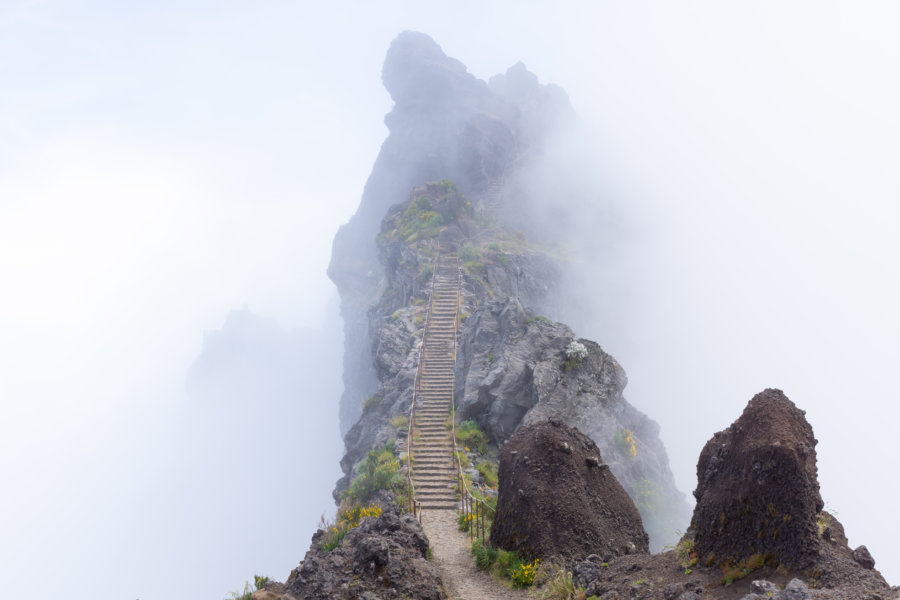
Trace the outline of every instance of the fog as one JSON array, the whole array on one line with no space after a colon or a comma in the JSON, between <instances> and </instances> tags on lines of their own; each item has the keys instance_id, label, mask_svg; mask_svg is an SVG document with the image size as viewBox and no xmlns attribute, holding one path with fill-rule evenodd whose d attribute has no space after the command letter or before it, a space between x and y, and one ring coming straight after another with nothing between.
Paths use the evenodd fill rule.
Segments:
<instances>
[{"instance_id":1,"label":"fog","mask_svg":"<svg viewBox=\"0 0 900 600\"><path fill-rule=\"evenodd\" d=\"M298 3L163 2L147 5L14 1L0 4L0 472L6 488L0 504L0 581L11 597L38 589L49 596L106 599L223 597L257 573L283 580L303 556L338 473L339 332L334 288L324 275L335 230L353 214L386 129L390 100L380 83L381 62L391 40L403 29L421 30L484 79L521 60L542 80L565 88L584 125L580 143L560 150L558 163L579 166L569 185L593 201L582 222L602 240L603 254L584 262L584 315L578 333L597 339L629 372L628 400L660 423L678 485L690 494L698 451L713 432L729 425L758 390L778 386L805 411L817 434L822 496L846 527L851 545L866 544L889 582L900 581L894 546L900 527L891 514L900 488L893 474L900 297L896 264L900 144L898 7L885 1L852 6L764 2L740 7L711 2L605 4L510 2L459 2L445 8L410 2L320 4Z\"/></svg>"}]
</instances>

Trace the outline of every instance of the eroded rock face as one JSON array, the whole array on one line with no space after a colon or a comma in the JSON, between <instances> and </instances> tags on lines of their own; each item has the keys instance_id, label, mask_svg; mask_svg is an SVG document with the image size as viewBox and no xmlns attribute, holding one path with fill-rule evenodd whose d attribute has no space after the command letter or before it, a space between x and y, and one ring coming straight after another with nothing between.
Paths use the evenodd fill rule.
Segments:
<instances>
[{"instance_id":1,"label":"eroded rock face","mask_svg":"<svg viewBox=\"0 0 900 600\"><path fill-rule=\"evenodd\" d=\"M817 441L803 411L797 408L780 390L767 389L749 402L740 418L727 429L716 433L703 449L697 466L698 486L694 492L697 502L692 521L696 548L701 558L712 554L719 560L744 559L754 554L761 554L787 566L798 568L808 566L814 560L819 543L815 516L824 508L818 485L815 448Z\"/></svg>"},{"instance_id":2,"label":"eroded rock face","mask_svg":"<svg viewBox=\"0 0 900 600\"><path fill-rule=\"evenodd\" d=\"M571 562L593 553L606 554L610 556L649 552L649 539L642 526L640 516L632 501L604 462L596 445L589 437L557 420L519 427L502 450L499 471L499 493L496 516L491 529L491 542L499 547L516 551L531 558L559 557Z\"/></svg>"},{"instance_id":3,"label":"eroded rock face","mask_svg":"<svg viewBox=\"0 0 900 600\"><path fill-rule=\"evenodd\" d=\"M400 515L399 509L389 503L381 502L385 509L381 516L363 518L359 525L348 532L340 545L329 553L318 547L323 534L321 530L314 535L312 546L300 566L293 570L283 588L283 593L297 600L367 598L420 598L426 600L444 600L446 596L438 568L426 559L428 541L418 521L409 514Z\"/></svg>"},{"instance_id":4,"label":"eroded rock face","mask_svg":"<svg viewBox=\"0 0 900 600\"><path fill-rule=\"evenodd\" d=\"M636 502L655 552L675 540L675 530L685 527L690 515L690 508L676 487L656 423L626 401L623 394L627 381L626 373L616 360L593 341L579 338L565 325L536 315L524 307L519 298L501 297L495 293L495 298L472 310L472 315L463 323L457 365L457 409L461 419L475 419L494 441L501 443L508 439L519 425L558 419L584 433L596 443L616 478ZM583 346L586 353L583 359L566 357L566 349L573 341ZM472 283L473 297L478 297L478 281Z\"/></svg>"}]
</instances>

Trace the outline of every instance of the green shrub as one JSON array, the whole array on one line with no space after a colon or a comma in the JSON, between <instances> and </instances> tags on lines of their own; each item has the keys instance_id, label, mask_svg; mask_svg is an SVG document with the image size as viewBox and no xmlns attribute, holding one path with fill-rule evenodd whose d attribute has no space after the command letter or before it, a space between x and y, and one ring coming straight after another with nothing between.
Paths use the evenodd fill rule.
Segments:
<instances>
[{"instance_id":1,"label":"green shrub","mask_svg":"<svg viewBox=\"0 0 900 600\"><path fill-rule=\"evenodd\" d=\"M467 448L473 448L483 455L487 452L488 439L487 435L481 430L476 422L472 419L461 422L456 428L456 434L457 440Z\"/></svg>"},{"instance_id":2,"label":"green shrub","mask_svg":"<svg viewBox=\"0 0 900 600\"><path fill-rule=\"evenodd\" d=\"M361 504L368 502L376 491L383 490L402 492L405 488L405 482L400 474L400 463L394 452L395 440L389 440L382 449L371 450L359 466L358 473L348 489L343 494L343 498Z\"/></svg>"},{"instance_id":3,"label":"green shrub","mask_svg":"<svg viewBox=\"0 0 900 600\"><path fill-rule=\"evenodd\" d=\"M517 552L513 551L508 551L501 549L497 549L497 555L495 563L497 567L497 574L508 579L511 578L511 572L523 562L519 557Z\"/></svg>"},{"instance_id":4,"label":"green shrub","mask_svg":"<svg viewBox=\"0 0 900 600\"><path fill-rule=\"evenodd\" d=\"M254 583L256 590L262 590L265 586L270 580L269 576L264 576L254 575Z\"/></svg>"},{"instance_id":5,"label":"green shrub","mask_svg":"<svg viewBox=\"0 0 900 600\"><path fill-rule=\"evenodd\" d=\"M363 403L363 411L365 412L376 407L380 405L383 399L380 395L373 395L365 400Z\"/></svg>"},{"instance_id":6,"label":"green shrub","mask_svg":"<svg viewBox=\"0 0 900 600\"><path fill-rule=\"evenodd\" d=\"M488 571L493 567L497 559L497 550L492 547L483 545L480 540L476 540L472 543L471 552L475 559L476 566L479 570Z\"/></svg>"},{"instance_id":7,"label":"green shrub","mask_svg":"<svg viewBox=\"0 0 900 600\"><path fill-rule=\"evenodd\" d=\"M395 428L404 430L408 427L409 419L404 415L397 415L390 419L390 424Z\"/></svg>"},{"instance_id":8,"label":"green shrub","mask_svg":"<svg viewBox=\"0 0 900 600\"><path fill-rule=\"evenodd\" d=\"M459 460L461 466L463 470L468 469L471 465L467 455L465 452L458 451L456 453Z\"/></svg>"},{"instance_id":9,"label":"green shrub","mask_svg":"<svg viewBox=\"0 0 900 600\"><path fill-rule=\"evenodd\" d=\"M529 562L523 561L515 551L509 551L484 545L477 539L472 542L471 551L478 569L491 572L494 576L508 579L517 587L524 587L529 586L533 583L535 574L540 561Z\"/></svg>"},{"instance_id":10,"label":"green shrub","mask_svg":"<svg viewBox=\"0 0 900 600\"><path fill-rule=\"evenodd\" d=\"M556 563L549 563L540 569L539 578L547 583L537 596L542 600L573 600L582 589L575 586L571 572L567 571L564 565Z\"/></svg>"},{"instance_id":11,"label":"green shrub","mask_svg":"<svg viewBox=\"0 0 900 600\"><path fill-rule=\"evenodd\" d=\"M396 229L388 234L389 238L412 242L419 240L432 238L438 235L444 224L442 216L437 212L432 210L431 199L421 194L411 202L400 218Z\"/></svg>"},{"instance_id":12,"label":"green shrub","mask_svg":"<svg viewBox=\"0 0 900 600\"><path fill-rule=\"evenodd\" d=\"M476 469L483 477L486 485L493 488L498 486L498 474L496 465L488 461L479 461L476 465Z\"/></svg>"},{"instance_id":13,"label":"green shrub","mask_svg":"<svg viewBox=\"0 0 900 600\"><path fill-rule=\"evenodd\" d=\"M470 243L466 242L460 248L460 259L465 263L480 261L482 257L480 248Z\"/></svg>"},{"instance_id":14,"label":"green shrub","mask_svg":"<svg viewBox=\"0 0 900 600\"><path fill-rule=\"evenodd\" d=\"M457 523L460 531L470 531L471 523L474 519L474 514L469 514L467 515L461 512L458 517Z\"/></svg>"}]
</instances>

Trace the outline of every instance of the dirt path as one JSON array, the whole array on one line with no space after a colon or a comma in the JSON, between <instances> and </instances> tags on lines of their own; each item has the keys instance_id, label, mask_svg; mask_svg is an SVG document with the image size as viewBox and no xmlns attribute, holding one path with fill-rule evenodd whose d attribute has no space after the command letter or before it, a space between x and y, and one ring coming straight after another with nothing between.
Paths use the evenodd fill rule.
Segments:
<instances>
[{"instance_id":1,"label":"dirt path","mask_svg":"<svg viewBox=\"0 0 900 600\"><path fill-rule=\"evenodd\" d=\"M439 568L452 600L506 600L531 598L526 591L510 589L494 580L492 576L475 568L474 561L469 551L469 546L466 535L458 529L456 510L424 510L422 523L433 549L435 563Z\"/></svg>"}]
</instances>

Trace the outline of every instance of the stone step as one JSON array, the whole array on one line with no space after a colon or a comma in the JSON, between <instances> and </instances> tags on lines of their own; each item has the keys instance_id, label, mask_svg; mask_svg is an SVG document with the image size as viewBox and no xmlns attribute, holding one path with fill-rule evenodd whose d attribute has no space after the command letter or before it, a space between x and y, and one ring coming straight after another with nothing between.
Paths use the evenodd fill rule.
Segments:
<instances>
[{"instance_id":1,"label":"stone step","mask_svg":"<svg viewBox=\"0 0 900 600\"><path fill-rule=\"evenodd\" d=\"M443 494L446 497L455 499L457 494L456 487L450 483L446 482L440 483L426 483L413 481L416 492L416 494L419 498L423 492L431 492Z\"/></svg>"},{"instance_id":2,"label":"stone step","mask_svg":"<svg viewBox=\"0 0 900 600\"><path fill-rule=\"evenodd\" d=\"M420 483L424 485L452 485L455 490L456 488L456 471L454 471L452 476L442 475L424 475L417 473L413 473L413 482L416 486Z\"/></svg>"},{"instance_id":3,"label":"stone step","mask_svg":"<svg viewBox=\"0 0 900 600\"><path fill-rule=\"evenodd\" d=\"M448 457L444 459L432 459L434 458L413 459L413 469L414 473L424 472L428 472L432 474L439 474L440 472L449 473L455 473L455 468L454 463Z\"/></svg>"},{"instance_id":4,"label":"stone step","mask_svg":"<svg viewBox=\"0 0 900 600\"><path fill-rule=\"evenodd\" d=\"M416 483L414 480L414 487L417 497L422 498L423 496L430 497L442 497L455 500L457 498L458 494L456 486L448 482L433 485L439 485L442 487L426 487L431 484Z\"/></svg>"},{"instance_id":5,"label":"stone step","mask_svg":"<svg viewBox=\"0 0 900 600\"><path fill-rule=\"evenodd\" d=\"M422 442L418 442L413 450L414 457L422 457L428 455L434 456L451 457L453 450L453 445L449 441L449 437L443 437L445 438L433 440L426 440Z\"/></svg>"},{"instance_id":6,"label":"stone step","mask_svg":"<svg viewBox=\"0 0 900 600\"><path fill-rule=\"evenodd\" d=\"M416 499L423 504L428 503L428 504L437 503L457 503L457 498L455 494L426 494L424 493L420 495L418 491L416 493Z\"/></svg>"},{"instance_id":7,"label":"stone step","mask_svg":"<svg viewBox=\"0 0 900 600\"><path fill-rule=\"evenodd\" d=\"M430 501L428 502L421 502L420 507L424 510L457 510L459 507L458 501L454 501L453 503L447 502L436 502Z\"/></svg>"},{"instance_id":8,"label":"stone step","mask_svg":"<svg viewBox=\"0 0 900 600\"><path fill-rule=\"evenodd\" d=\"M433 466L423 465L413 469L413 477L417 477L421 476L426 477L448 477L446 478L456 477L457 470L455 464L448 463L441 466Z\"/></svg>"},{"instance_id":9,"label":"stone step","mask_svg":"<svg viewBox=\"0 0 900 600\"><path fill-rule=\"evenodd\" d=\"M449 435L450 427L445 424L444 420L438 420L430 422L417 421L416 430L434 435L440 434L441 435ZM424 428L420 428L420 426L425 426Z\"/></svg>"},{"instance_id":10,"label":"stone step","mask_svg":"<svg viewBox=\"0 0 900 600\"><path fill-rule=\"evenodd\" d=\"M451 451L435 452L428 454L422 454L424 453L414 451L414 465L417 464L421 465L428 461L432 461L438 464L445 464L453 461L453 457Z\"/></svg>"}]
</instances>

